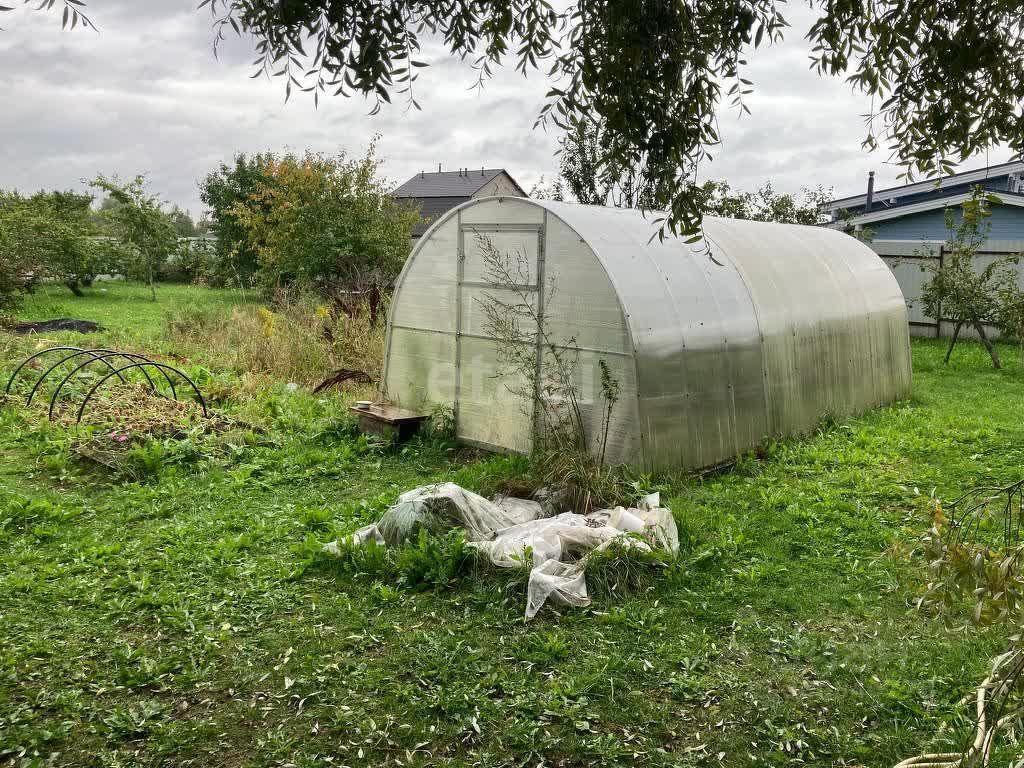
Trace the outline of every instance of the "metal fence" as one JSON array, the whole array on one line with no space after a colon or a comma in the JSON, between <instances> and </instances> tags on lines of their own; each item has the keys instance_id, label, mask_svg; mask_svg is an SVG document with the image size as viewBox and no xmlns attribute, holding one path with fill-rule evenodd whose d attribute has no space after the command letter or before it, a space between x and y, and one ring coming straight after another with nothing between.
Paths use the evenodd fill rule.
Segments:
<instances>
[{"instance_id":1,"label":"metal fence","mask_svg":"<svg viewBox=\"0 0 1024 768\"><path fill-rule=\"evenodd\" d=\"M947 316L933 317L926 314L921 301L922 291L934 268L941 267L948 251L944 241L924 240L877 240L869 244L882 258L894 273L907 302L911 336L944 337L952 334L954 324ZM1024 253L1024 241L1004 241L990 240L976 255L974 264L979 271L995 260L1010 255ZM1024 288L1024 259L1017 267L1020 284ZM975 336L973 329L963 328L960 335ZM986 331L998 336L996 329L987 327Z\"/></svg>"}]
</instances>

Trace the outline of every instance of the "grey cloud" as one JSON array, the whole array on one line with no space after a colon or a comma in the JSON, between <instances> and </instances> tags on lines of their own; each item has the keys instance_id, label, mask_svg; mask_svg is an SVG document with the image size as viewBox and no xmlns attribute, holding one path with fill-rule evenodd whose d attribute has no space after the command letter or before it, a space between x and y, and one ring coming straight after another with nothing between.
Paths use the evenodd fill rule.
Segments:
<instances>
[{"instance_id":1,"label":"grey cloud","mask_svg":"<svg viewBox=\"0 0 1024 768\"><path fill-rule=\"evenodd\" d=\"M327 98L315 110L311 99L299 94L286 104L281 81L249 78L252 41L229 36L214 59L209 13L194 10L195 0L93 0L88 9L102 32L61 33L55 16L21 11L4 18L6 31L0 33L0 68L4 73L0 119L0 186L25 189L73 187L98 173L150 173L153 190L199 214L197 180L236 152L284 149L361 152L372 135L380 131L385 174L396 182L443 162L445 167L505 166L526 187L556 169L557 132L532 129L548 84L539 72L526 79L511 69L500 70L482 91L469 90L476 76L467 63L449 58L437 41L425 41L422 58L431 63L414 86L423 111L408 110L400 98L372 118L364 98ZM786 44L752 53L747 76L757 88L748 102L754 114L739 120L726 108L719 114L724 144L711 150L715 160L700 169L702 178L726 178L735 188L752 189L769 179L784 191L821 183L843 195L861 190L868 168L878 169L880 185L894 182L897 170L884 164L885 154L868 155L859 150L868 103L839 79L823 79L808 70L808 48L802 37L810 23L809 10L795 8Z\"/></svg>"}]
</instances>

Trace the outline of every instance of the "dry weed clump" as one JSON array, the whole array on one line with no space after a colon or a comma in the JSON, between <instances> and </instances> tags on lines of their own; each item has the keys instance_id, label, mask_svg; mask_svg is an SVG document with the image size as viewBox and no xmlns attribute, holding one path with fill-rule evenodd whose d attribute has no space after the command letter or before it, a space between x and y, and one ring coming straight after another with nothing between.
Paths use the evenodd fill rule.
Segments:
<instances>
[{"instance_id":1,"label":"dry weed clump","mask_svg":"<svg viewBox=\"0 0 1024 768\"><path fill-rule=\"evenodd\" d=\"M226 428L231 425L224 417L211 413L209 417L203 415L202 407L183 391L179 393L180 400L155 395L149 386L140 382L110 384L101 395L93 398L84 412L81 425L99 425L112 427L128 435L139 434L163 437L178 437L196 424L202 423L212 430ZM66 427L75 427L80 401L70 399L57 402L54 414L56 422Z\"/></svg>"},{"instance_id":2,"label":"dry weed clump","mask_svg":"<svg viewBox=\"0 0 1024 768\"><path fill-rule=\"evenodd\" d=\"M311 296L282 294L269 306L246 305L233 308L230 313L193 307L176 312L167 318L166 335L171 342L190 348L211 364L226 365L241 374L260 374L311 388L340 368L364 371L375 381L379 378L382 367L385 326L384 312L372 317L368 305L360 304L348 313L335 309Z\"/></svg>"},{"instance_id":3,"label":"dry weed clump","mask_svg":"<svg viewBox=\"0 0 1024 768\"><path fill-rule=\"evenodd\" d=\"M55 422L73 430L69 447L74 453L119 472L129 466L134 453L155 441L200 441L208 437L235 431L259 431L250 425L230 419L212 411L206 417L198 403L186 398L179 400L154 395L147 385L139 383L113 385L89 404L80 426L76 425L78 402L60 403L55 413Z\"/></svg>"}]
</instances>

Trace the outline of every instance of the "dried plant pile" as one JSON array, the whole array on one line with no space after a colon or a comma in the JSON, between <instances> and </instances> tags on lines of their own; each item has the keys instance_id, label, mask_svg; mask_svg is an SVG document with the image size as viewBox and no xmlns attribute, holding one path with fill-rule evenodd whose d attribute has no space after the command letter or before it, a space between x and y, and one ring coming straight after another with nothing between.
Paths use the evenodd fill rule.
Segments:
<instances>
[{"instance_id":1,"label":"dried plant pile","mask_svg":"<svg viewBox=\"0 0 1024 768\"><path fill-rule=\"evenodd\" d=\"M121 457L133 447L152 440L178 440L222 433L235 428L252 429L249 425L240 424L212 412L210 417L205 417L199 405L187 399L179 400L154 395L147 385L132 383L114 385L92 400L80 426L76 424L78 401L59 402L55 412L55 422L67 428L77 428L71 442L71 449L79 455L112 468L117 468Z\"/></svg>"}]
</instances>

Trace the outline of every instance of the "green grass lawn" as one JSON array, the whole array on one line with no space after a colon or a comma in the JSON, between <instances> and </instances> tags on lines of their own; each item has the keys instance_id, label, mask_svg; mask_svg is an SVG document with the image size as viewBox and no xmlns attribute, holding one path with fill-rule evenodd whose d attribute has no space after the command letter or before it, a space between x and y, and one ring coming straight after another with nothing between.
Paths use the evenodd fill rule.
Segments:
<instances>
[{"instance_id":1,"label":"green grass lawn","mask_svg":"<svg viewBox=\"0 0 1024 768\"><path fill-rule=\"evenodd\" d=\"M384 449L352 434L340 395L321 399L275 387L242 403L225 396L219 408L265 426L266 434L218 452L156 452L144 483L113 479L69 452L69 435L8 402L0 418L0 764L77 766L552 765L890 765L919 751L956 748L965 723L956 702L978 682L1006 637L997 630L950 631L963 617L933 616L915 609L926 567L912 549L929 522L929 494L947 498L981 482L1007 483L1024 473L1024 375L1014 348L1002 349L1007 369L994 372L977 344L959 347L947 369L937 342L914 342L915 392L912 401L824 427L807 439L770 443L762 458L745 458L731 471L710 477L657 479L681 529L683 556L647 593L597 599L592 607L523 621L523 584L506 575L480 574L435 591L413 591L309 562L311 547L373 519L399 492L430 481L451 480L484 492L522 465L516 459L484 457L428 440ZM154 305L143 286L109 285L81 300L51 289L33 297L20 316L26 320L66 315L100 321L110 330L92 338L56 333L44 342L123 344L193 360L192 351L172 349L162 336L162 313L190 302L239 302L238 294L163 286ZM0 377L42 341L0 336ZM962 728L937 737L942 721Z\"/></svg>"}]
</instances>

